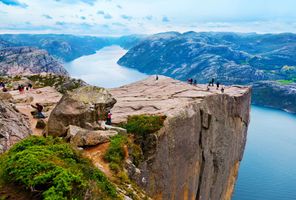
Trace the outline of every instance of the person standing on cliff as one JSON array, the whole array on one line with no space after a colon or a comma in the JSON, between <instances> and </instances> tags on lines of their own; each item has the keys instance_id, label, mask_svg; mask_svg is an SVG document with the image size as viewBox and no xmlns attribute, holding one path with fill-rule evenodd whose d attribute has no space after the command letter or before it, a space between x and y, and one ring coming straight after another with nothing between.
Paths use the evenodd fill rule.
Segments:
<instances>
[{"instance_id":1,"label":"person standing on cliff","mask_svg":"<svg viewBox=\"0 0 296 200\"><path fill-rule=\"evenodd\" d=\"M213 77L211 81L211 86L214 86L215 79Z\"/></svg>"},{"instance_id":2,"label":"person standing on cliff","mask_svg":"<svg viewBox=\"0 0 296 200\"><path fill-rule=\"evenodd\" d=\"M112 123L112 114L110 110L107 115L107 120L106 124L109 125L113 124Z\"/></svg>"},{"instance_id":3,"label":"person standing on cliff","mask_svg":"<svg viewBox=\"0 0 296 200\"><path fill-rule=\"evenodd\" d=\"M219 88L220 84L217 80L216 87L217 85L217 91Z\"/></svg>"},{"instance_id":4,"label":"person standing on cliff","mask_svg":"<svg viewBox=\"0 0 296 200\"><path fill-rule=\"evenodd\" d=\"M159 78L158 75L156 75L156 82Z\"/></svg>"}]
</instances>

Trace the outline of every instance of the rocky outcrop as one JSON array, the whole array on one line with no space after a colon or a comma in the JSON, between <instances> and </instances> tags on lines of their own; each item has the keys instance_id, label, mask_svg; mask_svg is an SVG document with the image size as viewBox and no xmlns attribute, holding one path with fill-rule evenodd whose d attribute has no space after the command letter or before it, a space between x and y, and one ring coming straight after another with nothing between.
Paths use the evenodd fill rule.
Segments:
<instances>
[{"instance_id":1,"label":"rocky outcrop","mask_svg":"<svg viewBox=\"0 0 296 200\"><path fill-rule=\"evenodd\" d=\"M36 74L44 72L56 74L61 75L68 75L67 71L63 67L61 63L57 60L49 55L46 51L30 47L8 47L6 48L0 49L0 64L1 68L0 71L0 75L21 75Z\"/></svg>"},{"instance_id":2,"label":"rocky outcrop","mask_svg":"<svg viewBox=\"0 0 296 200\"><path fill-rule=\"evenodd\" d=\"M158 81L151 77L143 81L111 90L112 95L116 98L118 102L112 111L114 117L113 121L119 123L125 121L129 115L150 114L167 116L163 128L151 136L150 149L145 157L146 161L139 165L140 175L138 170L129 170L138 172L135 176L138 184L147 191L153 199L196 199L203 200L210 199L219 200L230 199L232 194L240 163L242 159L246 140L249 117L251 94L250 88L237 86L225 87L224 93L214 87L207 91L206 85L190 85L165 77L160 76Z\"/></svg>"},{"instance_id":3,"label":"rocky outcrop","mask_svg":"<svg viewBox=\"0 0 296 200\"><path fill-rule=\"evenodd\" d=\"M117 133L116 131L105 131L101 130L93 131L81 128L76 126L70 125L67 133L67 137L66 138L70 140L70 143L78 147L86 147L95 146L104 143L109 142L111 137L112 137L118 134Z\"/></svg>"},{"instance_id":4,"label":"rocky outcrop","mask_svg":"<svg viewBox=\"0 0 296 200\"><path fill-rule=\"evenodd\" d=\"M75 90L64 95L50 115L48 122L47 130L47 134L55 136L65 136L69 125L74 125L82 128L91 129L95 129L98 125L99 119L105 119L108 111L112 108L116 101L106 89L92 86L85 86Z\"/></svg>"},{"instance_id":5,"label":"rocky outcrop","mask_svg":"<svg viewBox=\"0 0 296 200\"><path fill-rule=\"evenodd\" d=\"M16 143L21 140L31 135L30 124L29 126L28 118L26 117L10 104L1 100L0 101L0 154L4 153L6 151Z\"/></svg>"},{"instance_id":6,"label":"rocky outcrop","mask_svg":"<svg viewBox=\"0 0 296 200\"><path fill-rule=\"evenodd\" d=\"M262 82L257 82L253 84L253 94L252 103L256 105L261 105L278 109L281 109L289 112L296 113L296 83L292 83L286 84L275 81L260 81Z\"/></svg>"}]
</instances>

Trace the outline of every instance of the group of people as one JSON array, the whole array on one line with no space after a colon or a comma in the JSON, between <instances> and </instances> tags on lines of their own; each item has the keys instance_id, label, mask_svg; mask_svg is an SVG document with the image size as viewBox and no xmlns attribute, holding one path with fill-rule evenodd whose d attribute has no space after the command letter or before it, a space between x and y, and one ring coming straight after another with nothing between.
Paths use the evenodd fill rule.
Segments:
<instances>
[{"instance_id":1,"label":"group of people","mask_svg":"<svg viewBox=\"0 0 296 200\"><path fill-rule=\"evenodd\" d=\"M213 87L215 83L215 79L213 78L212 78L208 85L207 89L209 92L210 88L208 87L212 86ZM218 81L216 81L216 89L218 90L220 87L220 82ZM221 92L224 93L224 89L225 91L224 87L221 87Z\"/></svg>"},{"instance_id":2,"label":"group of people","mask_svg":"<svg viewBox=\"0 0 296 200\"><path fill-rule=\"evenodd\" d=\"M28 83L26 87L23 85L22 84L18 85L18 90L21 94L24 93L25 90L27 90L27 91L32 89L33 87L34 86L30 83Z\"/></svg>"},{"instance_id":3,"label":"group of people","mask_svg":"<svg viewBox=\"0 0 296 200\"><path fill-rule=\"evenodd\" d=\"M187 83L193 85L197 85L197 80L194 79L194 80L191 78L190 77L187 81Z\"/></svg>"}]
</instances>

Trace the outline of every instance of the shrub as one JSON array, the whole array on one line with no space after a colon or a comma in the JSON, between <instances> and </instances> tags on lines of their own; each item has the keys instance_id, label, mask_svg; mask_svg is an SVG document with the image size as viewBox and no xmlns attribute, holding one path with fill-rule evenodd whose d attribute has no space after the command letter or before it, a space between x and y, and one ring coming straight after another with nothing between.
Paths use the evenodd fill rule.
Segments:
<instances>
[{"instance_id":1,"label":"shrub","mask_svg":"<svg viewBox=\"0 0 296 200\"><path fill-rule=\"evenodd\" d=\"M123 166L123 162L125 158L125 151L124 146L127 145L128 141L128 137L123 135L117 135L113 137L112 136L110 145L105 155L104 154L104 159L110 163L110 169L116 171L114 172L119 172L119 168L121 170Z\"/></svg>"},{"instance_id":2,"label":"shrub","mask_svg":"<svg viewBox=\"0 0 296 200\"><path fill-rule=\"evenodd\" d=\"M127 129L128 133L135 134L133 135L144 137L149 134L154 133L161 129L166 118L166 116L159 116L141 115L134 115L136 116L132 116L128 117L127 123L122 125L123 128Z\"/></svg>"},{"instance_id":3,"label":"shrub","mask_svg":"<svg viewBox=\"0 0 296 200\"><path fill-rule=\"evenodd\" d=\"M84 158L68 144L57 138L50 137L46 138L33 136L18 143L12 149L2 156L0 158L0 176L5 182L23 186L25 190L38 191L46 200L59 199L83 199L89 188L95 188L91 194L94 195L98 195L102 199L118 199L115 187L108 180L101 171L94 167L88 159ZM95 186L90 187L94 182Z\"/></svg>"}]
</instances>

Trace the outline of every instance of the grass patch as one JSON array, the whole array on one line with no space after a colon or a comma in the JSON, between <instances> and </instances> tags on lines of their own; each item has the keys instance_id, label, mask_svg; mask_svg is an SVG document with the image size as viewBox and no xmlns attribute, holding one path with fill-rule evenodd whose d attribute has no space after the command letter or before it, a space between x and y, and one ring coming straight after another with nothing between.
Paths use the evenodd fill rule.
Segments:
<instances>
[{"instance_id":1,"label":"grass patch","mask_svg":"<svg viewBox=\"0 0 296 200\"><path fill-rule=\"evenodd\" d=\"M113 137L112 136L110 145L105 155L104 154L104 159L110 163L110 169L118 173L119 172L120 172L123 167L124 160L126 155L125 150L125 146L127 146L128 142L128 137L124 135L117 135Z\"/></svg>"},{"instance_id":2,"label":"grass patch","mask_svg":"<svg viewBox=\"0 0 296 200\"><path fill-rule=\"evenodd\" d=\"M0 177L5 183L18 185L23 187L25 190L38 193L46 200L61 199L83 199L86 193L90 194L95 199L119 199L114 185L106 178L104 174L91 164L89 160L81 156L81 154L75 150L68 144L58 138L54 138L50 137L46 138L33 136L18 143L6 153L0 157Z\"/></svg>"},{"instance_id":3,"label":"grass patch","mask_svg":"<svg viewBox=\"0 0 296 200\"><path fill-rule=\"evenodd\" d=\"M161 129L166 118L166 116L159 116L141 115L137 115L133 116L129 116L126 124L123 124L122 127L126 129L128 133L129 133L133 134L137 136L144 137L149 134L154 133Z\"/></svg>"},{"instance_id":4,"label":"grass patch","mask_svg":"<svg viewBox=\"0 0 296 200\"><path fill-rule=\"evenodd\" d=\"M126 158L127 155L137 167L143 159L143 154L141 148L137 145L133 143L132 139L131 139L126 135L117 135L111 138L111 140L110 145L105 155L104 154L104 158L108 163L109 161L109 166L111 170L118 174L122 171L125 158Z\"/></svg>"},{"instance_id":5,"label":"grass patch","mask_svg":"<svg viewBox=\"0 0 296 200\"><path fill-rule=\"evenodd\" d=\"M295 80L278 80L276 81L282 85L287 85L295 82L293 81Z\"/></svg>"}]
</instances>

